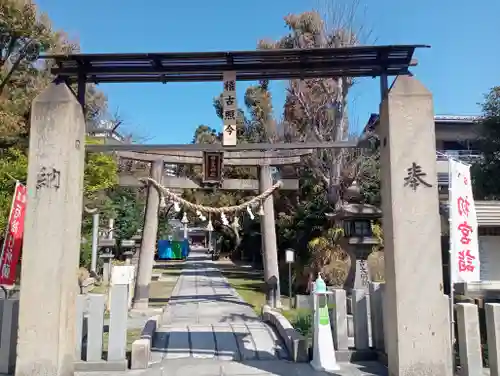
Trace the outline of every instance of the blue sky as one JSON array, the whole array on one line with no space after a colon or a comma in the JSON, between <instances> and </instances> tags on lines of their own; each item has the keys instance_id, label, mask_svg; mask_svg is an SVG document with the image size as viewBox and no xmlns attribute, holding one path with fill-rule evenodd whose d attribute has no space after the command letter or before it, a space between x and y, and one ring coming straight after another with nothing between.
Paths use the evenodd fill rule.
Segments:
<instances>
[{"instance_id":1,"label":"blue sky","mask_svg":"<svg viewBox=\"0 0 500 376\"><path fill-rule=\"evenodd\" d=\"M215 1L189 0L179 1L157 0L140 1L124 0L37 0L40 10L49 14L55 28L66 30L71 37L79 40L83 52L152 52L242 50L254 49L258 40L264 38L277 39L286 33L282 18L287 14L310 10L319 3L314 0L291 0ZM499 0L421 0L413 2L402 0L364 0L359 20L365 22L372 31L371 40L378 44L430 44L432 49L418 50L415 56L420 64L412 71L434 94L436 114L476 115L479 111L478 103L491 86L500 85ZM167 85L157 84L117 84L99 85L108 96L111 113L118 110L125 121L127 130L154 143L189 143L198 124L206 124L220 130L222 126L212 107L212 98L220 94L222 83L176 83ZM377 111L379 100L378 80L364 78L354 88L351 95L350 114L353 127L362 128L371 113ZM276 113L280 117L284 94L284 82L275 82L272 87ZM237 88L240 104L246 87L249 83L240 83ZM322 0L334 5L335 0ZM337 0L344 4L350 0Z\"/></svg>"}]
</instances>

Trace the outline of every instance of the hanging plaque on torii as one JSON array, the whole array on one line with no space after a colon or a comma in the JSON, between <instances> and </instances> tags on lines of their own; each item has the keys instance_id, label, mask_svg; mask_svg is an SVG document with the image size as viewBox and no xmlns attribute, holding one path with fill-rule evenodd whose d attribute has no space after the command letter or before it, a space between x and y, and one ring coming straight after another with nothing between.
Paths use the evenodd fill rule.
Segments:
<instances>
[{"instance_id":1,"label":"hanging plaque on torii","mask_svg":"<svg viewBox=\"0 0 500 376\"><path fill-rule=\"evenodd\" d=\"M223 175L223 162L224 156L223 152L203 152L203 184L217 184L221 183Z\"/></svg>"}]
</instances>

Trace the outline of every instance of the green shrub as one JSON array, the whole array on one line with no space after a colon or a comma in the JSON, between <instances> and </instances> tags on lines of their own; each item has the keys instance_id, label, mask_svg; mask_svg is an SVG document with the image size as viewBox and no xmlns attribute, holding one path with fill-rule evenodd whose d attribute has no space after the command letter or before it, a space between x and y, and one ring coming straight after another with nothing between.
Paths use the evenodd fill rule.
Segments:
<instances>
[{"instance_id":1,"label":"green shrub","mask_svg":"<svg viewBox=\"0 0 500 376\"><path fill-rule=\"evenodd\" d=\"M308 338L311 338L313 334L313 313L311 312L300 312L291 323L294 328L300 333L304 336Z\"/></svg>"}]
</instances>

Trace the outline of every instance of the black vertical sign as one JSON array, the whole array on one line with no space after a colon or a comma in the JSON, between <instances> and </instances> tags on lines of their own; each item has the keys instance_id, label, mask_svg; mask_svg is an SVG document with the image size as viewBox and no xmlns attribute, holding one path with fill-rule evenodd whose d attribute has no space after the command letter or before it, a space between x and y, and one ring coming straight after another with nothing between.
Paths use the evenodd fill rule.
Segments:
<instances>
[{"instance_id":1,"label":"black vertical sign","mask_svg":"<svg viewBox=\"0 0 500 376\"><path fill-rule=\"evenodd\" d=\"M222 179L223 152L204 152L203 159L203 183L220 183Z\"/></svg>"}]
</instances>

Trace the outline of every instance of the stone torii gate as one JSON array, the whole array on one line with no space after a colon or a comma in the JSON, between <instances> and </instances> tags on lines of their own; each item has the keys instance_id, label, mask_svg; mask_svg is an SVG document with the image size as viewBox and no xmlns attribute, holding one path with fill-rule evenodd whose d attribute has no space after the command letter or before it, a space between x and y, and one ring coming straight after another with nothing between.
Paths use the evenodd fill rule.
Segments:
<instances>
[{"instance_id":1,"label":"stone torii gate","mask_svg":"<svg viewBox=\"0 0 500 376\"><path fill-rule=\"evenodd\" d=\"M408 72L415 49L424 45L371 46L302 50L267 50L232 52L116 54L84 54L45 56L56 61L52 72L58 79L34 99L31 112L29 159L27 186L28 197L25 221L16 371L15 376L70 376L74 374L75 346L75 301L78 290L77 273L80 245L85 151L180 151L199 150L197 145L85 145L85 123L83 110L86 83L221 81L225 72L235 72L238 80L277 79L281 80L335 77L381 77L380 125L382 170L381 174L386 278L384 300L385 341L390 375L452 375L450 321L447 298L443 295L439 213L435 153L434 113L432 94ZM327 143L239 144L230 148L234 151L252 151L360 147L357 143L344 141ZM204 151L224 151L223 145L206 145ZM76 83L79 88L75 95L66 84ZM388 75L397 77L389 90L387 79ZM426 184L420 184L417 179L425 179Z\"/></svg>"},{"instance_id":2,"label":"stone torii gate","mask_svg":"<svg viewBox=\"0 0 500 376\"><path fill-rule=\"evenodd\" d=\"M262 193L269 189L273 184L272 172L271 167L292 165L300 163L301 156L309 155L313 150L279 151L226 152L218 154L223 166L244 166L257 167L259 172L259 179L223 179L223 170L219 169L217 177L212 177L211 182L218 182L217 187L222 190L237 191L258 191ZM204 151L179 151L177 152L152 153L130 152L118 152L118 157L122 159L151 163L150 171L143 175L137 174L121 174L119 181L120 186L140 187L144 184L140 179L146 177L150 177L169 189L176 190L213 188L213 184L206 186L187 177L173 177L164 175L164 164L205 165ZM146 212L138 265L133 305L134 309L147 309L149 304L149 290L152 274L154 253L157 240L159 196L157 189L150 185L148 188ZM272 196L263 201L264 215L260 222L264 263L264 276L266 284L266 301L272 307L280 307L280 298L279 271L275 225L274 203ZM281 190L299 190L299 185L298 179L281 179L282 185Z\"/></svg>"}]
</instances>

